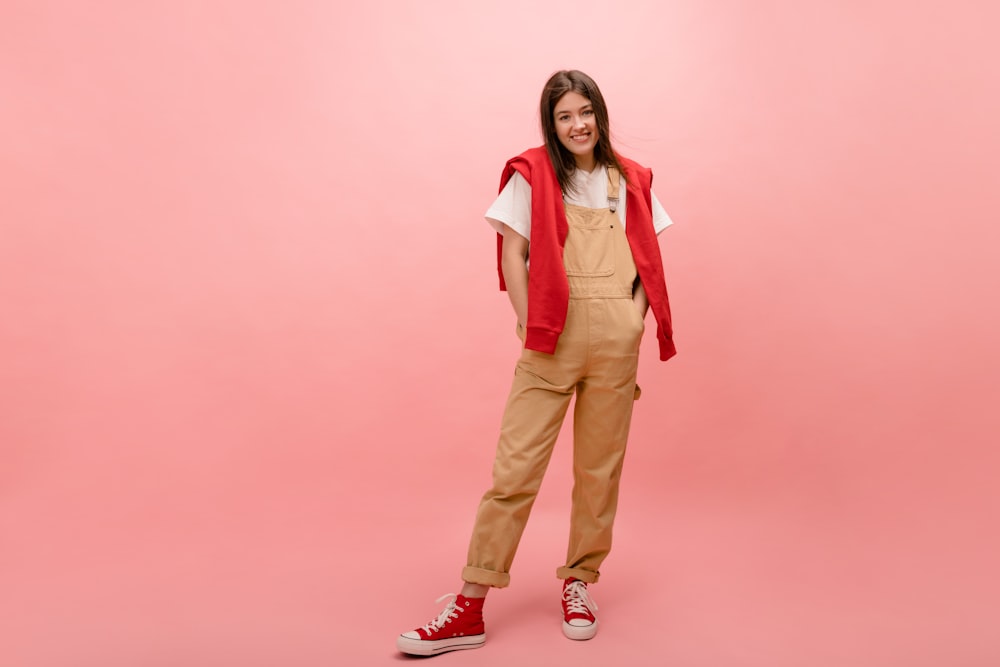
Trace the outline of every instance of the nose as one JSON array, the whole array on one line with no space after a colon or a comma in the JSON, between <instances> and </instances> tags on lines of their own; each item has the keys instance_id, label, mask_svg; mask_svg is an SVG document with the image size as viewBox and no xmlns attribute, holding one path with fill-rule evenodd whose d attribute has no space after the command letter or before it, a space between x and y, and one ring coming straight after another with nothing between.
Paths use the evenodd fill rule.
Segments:
<instances>
[{"instance_id":1,"label":"nose","mask_svg":"<svg viewBox=\"0 0 1000 667\"><path fill-rule=\"evenodd\" d=\"M585 128L585 124L582 116L575 116L573 126L574 129L581 129Z\"/></svg>"}]
</instances>

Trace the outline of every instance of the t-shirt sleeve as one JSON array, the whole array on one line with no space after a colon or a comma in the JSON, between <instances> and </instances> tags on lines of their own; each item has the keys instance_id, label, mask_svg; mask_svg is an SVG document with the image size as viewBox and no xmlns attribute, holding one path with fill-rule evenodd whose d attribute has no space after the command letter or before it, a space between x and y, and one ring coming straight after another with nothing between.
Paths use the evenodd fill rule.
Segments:
<instances>
[{"instance_id":1,"label":"t-shirt sleeve","mask_svg":"<svg viewBox=\"0 0 1000 667\"><path fill-rule=\"evenodd\" d=\"M655 193L651 193L651 199L654 231L657 235L674 223L671 219L656 197Z\"/></svg>"},{"instance_id":2,"label":"t-shirt sleeve","mask_svg":"<svg viewBox=\"0 0 1000 667\"><path fill-rule=\"evenodd\" d=\"M485 215L486 221L499 233L503 233L504 223L526 239L530 239L531 209L531 186L520 173L515 172L497 198L487 211Z\"/></svg>"}]
</instances>

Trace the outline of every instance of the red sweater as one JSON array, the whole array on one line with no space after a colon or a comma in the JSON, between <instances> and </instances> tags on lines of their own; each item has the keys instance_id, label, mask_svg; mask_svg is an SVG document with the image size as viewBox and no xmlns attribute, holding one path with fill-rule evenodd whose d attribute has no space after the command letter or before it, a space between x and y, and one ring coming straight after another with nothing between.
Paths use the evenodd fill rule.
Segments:
<instances>
[{"instance_id":1,"label":"red sweater","mask_svg":"<svg viewBox=\"0 0 1000 667\"><path fill-rule=\"evenodd\" d=\"M531 184L530 276L528 284L528 317L525 347L552 355L565 324L569 298L569 287L562 259L568 228L561 190L545 146L530 149L507 162L501 177L501 192L516 170ZM652 172L633 161L619 157L626 176L626 234L639 276L646 293L657 324L657 336L661 360L665 361L677 353L672 338L671 315L660 253L652 218L651 205ZM500 289L506 290L501 264L503 236L498 234L497 246Z\"/></svg>"}]
</instances>

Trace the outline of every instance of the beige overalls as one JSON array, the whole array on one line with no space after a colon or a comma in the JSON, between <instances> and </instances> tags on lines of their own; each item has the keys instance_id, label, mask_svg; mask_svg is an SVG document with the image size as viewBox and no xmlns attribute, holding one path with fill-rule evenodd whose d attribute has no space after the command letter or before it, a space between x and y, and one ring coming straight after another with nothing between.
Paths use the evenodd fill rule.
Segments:
<instances>
[{"instance_id":1,"label":"beige overalls","mask_svg":"<svg viewBox=\"0 0 1000 667\"><path fill-rule=\"evenodd\" d=\"M480 501L462 579L467 582L498 587L508 586L512 561L547 466L572 395L576 393L574 417L574 482L567 561L557 572L559 579L572 577L590 583L598 581L599 568L611 547L620 478L634 401L637 396L636 375L639 345L644 328L643 320L632 299L636 270L624 229L612 207L597 209L565 204L569 229L564 251L564 263L571 293L565 326L553 355L525 349L519 359L502 421L493 472L493 485ZM609 203L618 200L619 173L608 168Z\"/></svg>"}]
</instances>

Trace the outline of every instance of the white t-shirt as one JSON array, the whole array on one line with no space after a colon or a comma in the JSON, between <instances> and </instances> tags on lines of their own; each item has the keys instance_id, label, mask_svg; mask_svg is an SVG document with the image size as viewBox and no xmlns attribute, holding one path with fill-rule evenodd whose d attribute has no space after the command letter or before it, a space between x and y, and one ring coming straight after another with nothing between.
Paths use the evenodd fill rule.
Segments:
<instances>
[{"instance_id":1,"label":"white t-shirt","mask_svg":"<svg viewBox=\"0 0 1000 667\"><path fill-rule=\"evenodd\" d=\"M530 240L531 210L531 185L516 171L485 214L487 222L499 233L503 234L503 224L507 225L523 237ZM580 169L575 170L571 177L577 191L564 194L565 203L591 208L608 208L607 170L603 165L589 173ZM657 235L673 223L653 192L651 198L654 231ZM620 187L618 206L616 212L624 227L626 223L626 206L625 185L623 181Z\"/></svg>"}]
</instances>

